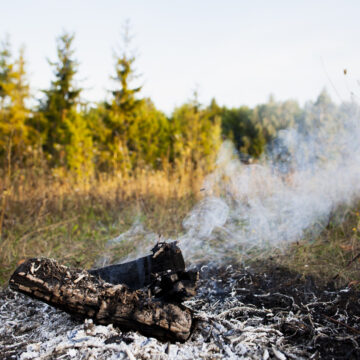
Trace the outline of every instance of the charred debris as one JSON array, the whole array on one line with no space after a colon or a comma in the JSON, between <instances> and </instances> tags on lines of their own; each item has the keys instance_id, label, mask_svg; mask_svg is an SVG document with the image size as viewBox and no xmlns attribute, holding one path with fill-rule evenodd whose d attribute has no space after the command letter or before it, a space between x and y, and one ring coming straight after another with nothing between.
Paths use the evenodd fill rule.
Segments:
<instances>
[{"instance_id":1,"label":"charred debris","mask_svg":"<svg viewBox=\"0 0 360 360\"><path fill-rule=\"evenodd\" d=\"M76 317L93 319L98 324L113 324L127 330L137 330L146 335L173 341L186 341L190 335L192 326L192 311L181 304L185 300L195 295L198 271L185 271L185 263L181 252L175 243L158 243L152 250L151 255L129 262L89 271L69 268L51 259L43 258L35 258L27 260L18 267L12 276L9 283L11 288L65 311Z\"/></svg>"}]
</instances>

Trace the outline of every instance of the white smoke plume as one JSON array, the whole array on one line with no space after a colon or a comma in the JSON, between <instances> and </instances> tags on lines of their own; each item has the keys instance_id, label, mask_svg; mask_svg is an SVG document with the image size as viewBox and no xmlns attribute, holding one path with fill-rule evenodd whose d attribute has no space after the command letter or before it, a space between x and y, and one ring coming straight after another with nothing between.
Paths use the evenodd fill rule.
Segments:
<instances>
[{"instance_id":1,"label":"white smoke plume","mask_svg":"<svg viewBox=\"0 0 360 360\"><path fill-rule=\"evenodd\" d=\"M232 144L228 142L224 143L219 153L215 172L208 176L205 182L206 196L191 212L182 223L186 233L178 240L187 260L208 260L215 261L239 254L245 255L254 248L265 250L280 247L303 238L305 232L315 236L328 222L340 205L350 205L360 197L360 116L359 107L354 103L344 104L339 107L332 105L325 109L315 103L308 105L302 118L294 128L281 131L272 148L259 162L247 165L240 162Z\"/></svg>"}]
</instances>

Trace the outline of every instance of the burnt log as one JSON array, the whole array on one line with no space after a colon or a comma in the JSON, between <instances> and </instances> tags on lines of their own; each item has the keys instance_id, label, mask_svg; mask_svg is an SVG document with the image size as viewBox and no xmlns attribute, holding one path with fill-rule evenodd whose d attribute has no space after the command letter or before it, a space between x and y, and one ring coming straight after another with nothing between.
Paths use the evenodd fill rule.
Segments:
<instances>
[{"instance_id":1,"label":"burnt log","mask_svg":"<svg viewBox=\"0 0 360 360\"><path fill-rule=\"evenodd\" d=\"M114 284L124 284L133 289L139 289L150 284L153 280L154 274L161 273L165 271L178 272L185 272L185 263L180 249L176 246L176 242L172 243L159 243L151 250L153 254L125 263L112 265L97 269L89 270L89 273L98 276L107 282Z\"/></svg>"},{"instance_id":2,"label":"burnt log","mask_svg":"<svg viewBox=\"0 0 360 360\"><path fill-rule=\"evenodd\" d=\"M107 282L114 284L125 284L131 289L135 290L148 287L154 296L163 298L167 301L180 302L195 295L198 276L198 271L185 271L185 263L180 249L175 242L171 243L166 243L162 242L156 244L154 248L151 250L152 254L132 261L119 264L112 265L97 269L88 270L90 274L98 277Z\"/></svg>"},{"instance_id":3,"label":"burnt log","mask_svg":"<svg viewBox=\"0 0 360 360\"><path fill-rule=\"evenodd\" d=\"M105 273L98 270L92 274L85 270L74 269L58 264L55 260L43 258L34 258L26 261L19 266L11 277L9 284L11 288L47 303L78 317L85 318L92 318L97 324L107 324L111 323L125 330L137 330L146 335L173 341L185 341L190 335L192 323L192 312L178 302L183 298L189 296L195 291L197 272L187 272L181 266L179 271L173 268L162 270L158 268L158 273L151 273L145 283L149 286L142 289L132 289L124 284L110 284L99 277ZM152 256L156 255L156 250Z\"/></svg>"}]
</instances>

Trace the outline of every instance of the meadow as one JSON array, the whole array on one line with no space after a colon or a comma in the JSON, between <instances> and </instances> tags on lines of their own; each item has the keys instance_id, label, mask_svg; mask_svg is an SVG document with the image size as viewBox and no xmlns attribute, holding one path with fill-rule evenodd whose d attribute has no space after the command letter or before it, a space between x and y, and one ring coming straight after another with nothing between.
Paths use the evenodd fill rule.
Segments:
<instances>
[{"instance_id":1,"label":"meadow","mask_svg":"<svg viewBox=\"0 0 360 360\"><path fill-rule=\"evenodd\" d=\"M188 174L140 171L130 177L118 176L104 177L91 182L79 183L75 178L58 178L28 170L14 174L6 192L2 192L2 205L1 212L3 216L0 246L0 284L5 287L9 278L19 262L28 257L52 257L67 265L83 268L91 268L106 251L108 241L118 236L131 228L135 221L141 223L146 231L158 234L160 239L176 238L183 232L182 221L188 212L203 196L201 189L205 174ZM352 261L360 252L360 205L353 208L340 208L337 214L341 214L341 222L334 214L327 227L315 238L311 238L305 234L303 240L280 250L272 250L270 254L261 250L254 250L249 258L240 253L230 261L255 265L276 264L296 271L304 276L311 275L323 282L332 281L335 276L337 285L350 284L357 287L360 282L360 263L359 258ZM136 250L136 243L126 241L115 248L114 258L119 259Z\"/></svg>"},{"instance_id":2,"label":"meadow","mask_svg":"<svg viewBox=\"0 0 360 360\"><path fill-rule=\"evenodd\" d=\"M144 224L146 228L164 237L175 236L181 231L181 221L200 196L201 177L191 179L185 175L180 177L170 174L151 172L152 173L140 172L129 179L122 176L99 179L91 183L77 183L75 179L58 179L48 176L42 176L28 171L24 174L19 173L2 194L2 231L0 243L0 284L5 285L18 262L25 258L41 256L55 258L65 264L89 269L104 251L107 241L128 230L136 219ZM126 243L118 256L125 255L135 249Z\"/></svg>"}]
</instances>

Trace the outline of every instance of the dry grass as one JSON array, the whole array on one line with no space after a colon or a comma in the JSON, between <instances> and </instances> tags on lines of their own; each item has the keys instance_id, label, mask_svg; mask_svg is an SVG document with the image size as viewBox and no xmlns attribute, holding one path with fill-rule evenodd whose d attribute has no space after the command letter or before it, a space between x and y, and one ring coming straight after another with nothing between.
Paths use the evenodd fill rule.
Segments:
<instances>
[{"instance_id":1,"label":"dry grass","mask_svg":"<svg viewBox=\"0 0 360 360\"><path fill-rule=\"evenodd\" d=\"M64 179L28 171L14 175L10 186L5 190L4 184L0 184L2 199L6 196L6 202L0 247L0 285L5 284L16 265L23 258L42 256L55 258L67 265L89 268L103 251L108 240L115 237L129 228L136 218L140 218L145 227L151 231L167 236L173 236L181 230L181 220L197 200L203 176L199 174L192 174L191 178L183 174L172 174L161 172L139 172L132 177L112 176L95 180L90 183L77 183L71 178ZM120 250L125 254L133 249L131 244L127 243Z\"/></svg>"},{"instance_id":2,"label":"dry grass","mask_svg":"<svg viewBox=\"0 0 360 360\"><path fill-rule=\"evenodd\" d=\"M311 275L325 283L333 281L336 285L340 286L348 285L358 287L360 286L360 204L351 209L339 209L337 213L322 232L316 237L306 237L301 241L294 244L283 253L278 256L276 261L283 265L304 275Z\"/></svg>"},{"instance_id":3,"label":"dry grass","mask_svg":"<svg viewBox=\"0 0 360 360\"><path fill-rule=\"evenodd\" d=\"M139 219L146 229L165 237L175 237L182 231L181 224L182 220L201 195L200 190L204 175L192 173L173 173L140 171L131 177L116 176L100 178L89 183L78 183L72 179L47 175L36 171L13 172L11 180L6 187L6 177L1 175L0 190L0 210L4 215L0 245L0 286L5 284L18 262L24 258L39 256L52 257L67 265L89 268L105 250L107 242L130 228L135 219ZM306 237L283 252L276 254L271 250L271 255L275 262L305 275L310 274L324 281L328 281L337 276L336 280L337 284L350 284L360 286L360 263L359 258L351 262L360 252L360 204L356 208L341 210L317 237ZM136 249L137 241L129 241L122 244L116 248L116 256L120 257ZM264 262L264 253L253 257L257 261Z\"/></svg>"}]
</instances>

